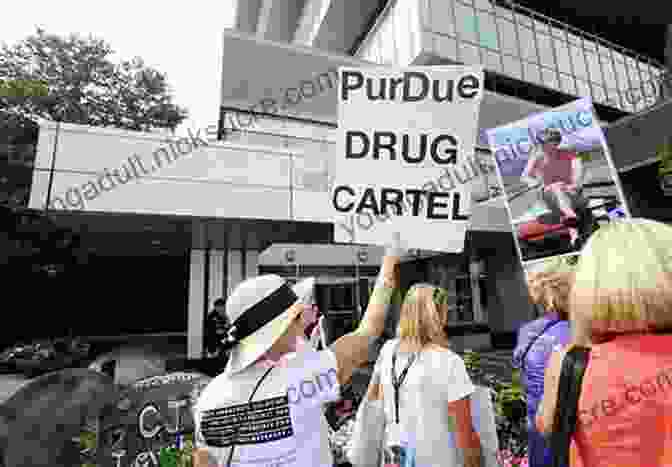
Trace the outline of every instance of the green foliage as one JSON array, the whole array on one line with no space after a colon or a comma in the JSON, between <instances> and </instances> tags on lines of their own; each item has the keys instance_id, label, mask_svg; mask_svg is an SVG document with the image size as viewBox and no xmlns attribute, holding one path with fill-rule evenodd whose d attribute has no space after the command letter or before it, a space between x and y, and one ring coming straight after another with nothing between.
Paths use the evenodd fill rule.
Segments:
<instances>
[{"instance_id":1,"label":"green foliage","mask_svg":"<svg viewBox=\"0 0 672 467\"><path fill-rule=\"evenodd\" d=\"M497 393L495 404L495 409L498 415L514 420L518 419L525 416L526 406L526 396L524 388L521 383L519 375L515 375L512 382L502 382Z\"/></svg>"},{"instance_id":2,"label":"green foliage","mask_svg":"<svg viewBox=\"0 0 672 467\"><path fill-rule=\"evenodd\" d=\"M0 80L0 96L12 98L47 97L49 92L47 83L43 81L8 80Z\"/></svg>"},{"instance_id":3,"label":"green foliage","mask_svg":"<svg viewBox=\"0 0 672 467\"><path fill-rule=\"evenodd\" d=\"M659 169L659 173L661 176L666 175L672 173L672 142L667 142L666 144L662 145L657 155L661 163Z\"/></svg>"},{"instance_id":4,"label":"green foliage","mask_svg":"<svg viewBox=\"0 0 672 467\"><path fill-rule=\"evenodd\" d=\"M470 374L475 373L480 373L481 369L481 357L479 353L472 350L466 350L463 355L463 359L467 370Z\"/></svg>"},{"instance_id":5,"label":"green foliage","mask_svg":"<svg viewBox=\"0 0 672 467\"><path fill-rule=\"evenodd\" d=\"M581 159L583 163L584 162L589 162L593 160L593 155L589 152L581 152L577 154L577 157Z\"/></svg>"},{"instance_id":6,"label":"green foliage","mask_svg":"<svg viewBox=\"0 0 672 467\"><path fill-rule=\"evenodd\" d=\"M130 130L146 131L157 128L174 128L187 117L187 112L173 103L165 75L147 65L139 58L117 64L109 60L114 51L105 41L92 37L84 38L74 34L67 37L50 34L38 28L35 34L28 37L14 46L3 45L0 51L0 79L3 83L0 92L0 110L4 124L15 127L37 118L96 126L113 127Z\"/></svg>"}]
</instances>

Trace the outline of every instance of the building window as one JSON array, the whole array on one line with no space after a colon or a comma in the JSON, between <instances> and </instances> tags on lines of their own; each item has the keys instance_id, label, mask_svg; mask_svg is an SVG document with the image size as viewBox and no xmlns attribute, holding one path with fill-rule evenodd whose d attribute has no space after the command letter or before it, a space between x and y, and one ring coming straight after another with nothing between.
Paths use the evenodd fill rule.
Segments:
<instances>
[{"instance_id":1,"label":"building window","mask_svg":"<svg viewBox=\"0 0 672 467\"><path fill-rule=\"evenodd\" d=\"M457 3L455 4L457 25L457 32L460 40L465 40L474 43L478 43L478 27L474 8Z\"/></svg>"},{"instance_id":2,"label":"building window","mask_svg":"<svg viewBox=\"0 0 672 467\"><path fill-rule=\"evenodd\" d=\"M457 49L457 43L456 39L439 34L433 34L434 49L438 55L456 60L458 56Z\"/></svg>"},{"instance_id":3,"label":"building window","mask_svg":"<svg viewBox=\"0 0 672 467\"><path fill-rule=\"evenodd\" d=\"M542 65L549 66L547 67L555 68L554 52L553 52L551 40L550 36L543 34L537 33L537 43L539 50L539 55Z\"/></svg>"},{"instance_id":4,"label":"building window","mask_svg":"<svg viewBox=\"0 0 672 467\"><path fill-rule=\"evenodd\" d=\"M574 68L574 72L577 77L585 79L588 79L588 72L586 67L586 63L583 52L581 48L574 45L571 45L570 47L572 62Z\"/></svg>"},{"instance_id":5,"label":"building window","mask_svg":"<svg viewBox=\"0 0 672 467\"><path fill-rule=\"evenodd\" d=\"M602 66L603 74L604 79L606 87L611 88L617 88L617 85L615 73L611 59L607 57L600 55L600 62Z\"/></svg>"},{"instance_id":6,"label":"building window","mask_svg":"<svg viewBox=\"0 0 672 467\"><path fill-rule=\"evenodd\" d=\"M432 31L439 32L453 36L455 35L455 27L454 2L452 1L438 0L429 0L429 17L428 22Z\"/></svg>"},{"instance_id":7,"label":"building window","mask_svg":"<svg viewBox=\"0 0 672 467\"><path fill-rule=\"evenodd\" d=\"M542 80L544 85L549 88L554 89L558 89L559 87L557 76L557 71L542 67L541 71L542 73Z\"/></svg>"},{"instance_id":8,"label":"building window","mask_svg":"<svg viewBox=\"0 0 672 467\"><path fill-rule=\"evenodd\" d=\"M618 86L620 90L624 91L629 89L630 85L629 79L625 65L624 61L621 61L622 57L619 53L615 61L616 75Z\"/></svg>"},{"instance_id":9,"label":"building window","mask_svg":"<svg viewBox=\"0 0 672 467\"><path fill-rule=\"evenodd\" d=\"M519 26L518 31L521 50L521 54L523 59L528 61L537 62L538 58L534 34L532 30L528 28L523 26Z\"/></svg>"},{"instance_id":10,"label":"building window","mask_svg":"<svg viewBox=\"0 0 672 467\"><path fill-rule=\"evenodd\" d=\"M531 63L525 62L523 72L524 70L524 78L527 82L539 84L543 83L541 76L540 70L538 65Z\"/></svg>"},{"instance_id":11,"label":"building window","mask_svg":"<svg viewBox=\"0 0 672 467\"><path fill-rule=\"evenodd\" d=\"M521 64L520 59L516 58L505 55L503 56L504 72L505 74L514 78L518 79L522 79Z\"/></svg>"},{"instance_id":12,"label":"building window","mask_svg":"<svg viewBox=\"0 0 672 467\"><path fill-rule=\"evenodd\" d=\"M603 103L607 102L606 101L606 93L604 88L600 85L595 83L591 83L591 87L593 99L594 102Z\"/></svg>"},{"instance_id":13,"label":"building window","mask_svg":"<svg viewBox=\"0 0 672 467\"><path fill-rule=\"evenodd\" d=\"M558 67L560 72L571 74L572 73L571 62L570 64L569 54L566 42L561 40L556 39L553 41L556 54L556 58Z\"/></svg>"},{"instance_id":14,"label":"building window","mask_svg":"<svg viewBox=\"0 0 672 467\"><path fill-rule=\"evenodd\" d=\"M612 106L616 108L620 108L621 106L621 100L620 95L617 89L613 88L607 88L607 103Z\"/></svg>"},{"instance_id":15,"label":"building window","mask_svg":"<svg viewBox=\"0 0 672 467\"><path fill-rule=\"evenodd\" d=\"M501 48L504 53L511 55L518 56L519 52L518 50L514 24L511 22L502 18L498 18L498 26L500 35L501 43Z\"/></svg>"},{"instance_id":16,"label":"building window","mask_svg":"<svg viewBox=\"0 0 672 467\"><path fill-rule=\"evenodd\" d=\"M486 68L492 71L501 72L502 70L501 57L499 53L493 52L488 50L484 50L484 60Z\"/></svg>"},{"instance_id":17,"label":"building window","mask_svg":"<svg viewBox=\"0 0 672 467\"><path fill-rule=\"evenodd\" d=\"M596 54L586 51L585 55L588 66L588 76L591 81L602 84L603 82L603 78L602 73L598 59Z\"/></svg>"},{"instance_id":18,"label":"building window","mask_svg":"<svg viewBox=\"0 0 672 467\"><path fill-rule=\"evenodd\" d=\"M574 78L570 75L565 74L561 72L560 79L561 87L562 91L570 95L576 95L577 93L575 82Z\"/></svg>"},{"instance_id":19,"label":"building window","mask_svg":"<svg viewBox=\"0 0 672 467\"><path fill-rule=\"evenodd\" d=\"M576 94L580 97L591 97L591 90L590 86L588 82L577 78L578 93Z\"/></svg>"},{"instance_id":20,"label":"building window","mask_svg":"<svg viewBox=\"0 0 672 467\"><path fill-rule=\"evenodd\" d=\"M584 40L583 43L583 47L586 51L594 53L598 52L597 51L597 46L594 41L588 40Z\"/></svg>"},{"instance_id":21,"label":"building window","mask_svg":"<svg viewBox=\"0 0 672 467\"><path fill-rule=\"evenodd\" d=\"M500 46L499 46L497 30L495 24L495 17L491 14L479 11L477 15L477 26L479 37L479 42L481 46L494 50L499 50Z\"/></svg>"},{"instance_id":22,"label":"building window","mask_svg":"<svg viewBox=\"0 0 672 467\"><path fill-rule=\"evenodd\" d=\"M515 16L515 22L520 26L529 27L527 28L532 28L533 24L533 21L531 17L523 14L517 13Z\"/></svg>"},{"instance_id":23,"label":"building window","mask_svg":"<svg viewBox=\"0 0 672 467\"><path fill-rule=\"evenodd\" d=\"M463 42L460 45L460 59L463 63L468 65L477 64L481 63L479 51L479 48L473 45Z\"/></svg>"}]
</instances>

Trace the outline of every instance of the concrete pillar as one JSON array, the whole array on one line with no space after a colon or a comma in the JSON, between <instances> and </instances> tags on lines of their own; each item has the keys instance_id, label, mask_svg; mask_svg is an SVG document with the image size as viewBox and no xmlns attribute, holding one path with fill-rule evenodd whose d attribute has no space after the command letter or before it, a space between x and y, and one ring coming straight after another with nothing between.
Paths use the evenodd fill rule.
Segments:
<instances>
[{"instance_id":1,"label":"concrete pillar","mask_svg":"<svg viewBox=\"0 0 672 467\"><path fill-rule=\"evenodd\" d=\"M472 305L473 316L475 322L485 322L487 318L486 318L481 300L481 292L479 279L484 267L483 262L481 261L472 261L470 264L470 277L471 283Z\"/></svg>"},{"instance_id":2,"label":"concrete pillar","mask_svg":"<svg viewBox=\"0 0 672 467\"><path fill-rule=\"evenodd\" d=\"M229 250L228 255L227 267L228 291L227 295L230 295L237 285L244 280L244 272L242 268L243 267L242 254L241 250Z\"/></svg>"},{"instance_id":3,"label":"concrete pillar","mask_svg":"<svg viewBox=\"0 0 672 467\"><path fill-rule=\"evenodd\" d=\"M258 274L259 251L255 250L245 250L246 259L245 266L246 266L245 279L257 276Z\"/></svg>"},{"instance_id":4,"label":"concrete pillar","mask_svg":"<svg viewBox=\"0 0 672 467\"><path fill-rule=\"evenodd\" d=\"M226 272L225 268L226 260L225 256L226 252L223 250L210 250L209 291L210 303L208 305L208 309L212 308L213 303L217 298L225 296L224 283Z\"/></svg>"},{"instance_id":5,"label":"concrete pillar","mask_svg":"<svg viewBox=\"0 0 672 467\"><path fill-rule=\"evenodd\" d=\"M192 250L190 254L190 269L189 286L188 309L188 331L187 346L188 358L192 359L201 358L203 349L203 328L205 309L204 297L205 281L205 250Z\"/></svg>"}]
</instances>

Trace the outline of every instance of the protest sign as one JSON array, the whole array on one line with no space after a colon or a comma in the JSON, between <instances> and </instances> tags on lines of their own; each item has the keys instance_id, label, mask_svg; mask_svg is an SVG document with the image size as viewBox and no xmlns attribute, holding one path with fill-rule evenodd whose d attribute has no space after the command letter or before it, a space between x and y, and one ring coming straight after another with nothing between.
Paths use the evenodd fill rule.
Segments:
<instances>
[{"instance_id":1,"label":"protest sign","mask_svg":"<svg viewBox=\"0 0 672 467\"><path fill-rule=\"evenodd\" d=\"M606 141L590 99L584 98L546 112L536 114L510 124L487 131L488 141L495 158L499 182L505 194L508 213L522 263L554 257L577 254L589 236L602 224L610 221L609 211L619 208L629 217L622 190Z\"/></svg>"},{"instance_id":2,"label":"protest sign","mask_svg":"<svg viewBox=\"0 0 672 467\"><path fill-rule=\"evenodd\" d=\"M483 94L483 72L481 67L444 66L398 69L386 67L339 68L339 121L336 157L330 203L334 214L335 242L384 245L396 230L410 248L457 253L463 251L471 196L466 185L446 179L447 187L436 184L453 173L446 169L468 166L467 161L474 154L480 105ZM354 216L366 213L372 221L365 225L353 221Z\"/></svg>"}]
</instances>

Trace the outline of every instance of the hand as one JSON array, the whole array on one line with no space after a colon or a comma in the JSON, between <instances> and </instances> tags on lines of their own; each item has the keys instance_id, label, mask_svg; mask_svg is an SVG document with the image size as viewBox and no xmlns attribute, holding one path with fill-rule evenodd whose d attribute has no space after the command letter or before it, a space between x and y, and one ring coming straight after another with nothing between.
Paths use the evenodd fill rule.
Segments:
<instances>
[{"instance_id":1,"label":"hand","mask_svg":"<svg viewBox=\"0 0 672 467\"><path fill-rule=\"evenodd\" d=\"M464 467L481 467L481 455L482 455L480 446L473 448L467 448L463 449L464 457Z\"/></svg>"},{"instance_id":2,"label":"hand","mask_svg":"<svg viewBox=\"0 0 672 467\"><path fill-rule=\"evenodd\" d=\"M401 237L399 232L394 232L390 241L387 245L385 252L385 256L392 256L400 258L404 256L408 253L408 248L405 242L401 241Z\"/></svg>"},{"instance_id":3,"label":"hand","mask_svg":"<svg viewBox=\"0 0 672 467\"><path fill-rule=\"evenodd\" d=\"M544 186L544 192L560 190L561 191L565 191L567 186L564 182L556 182L550 185Z\"/></svg>"}]
</instances>

